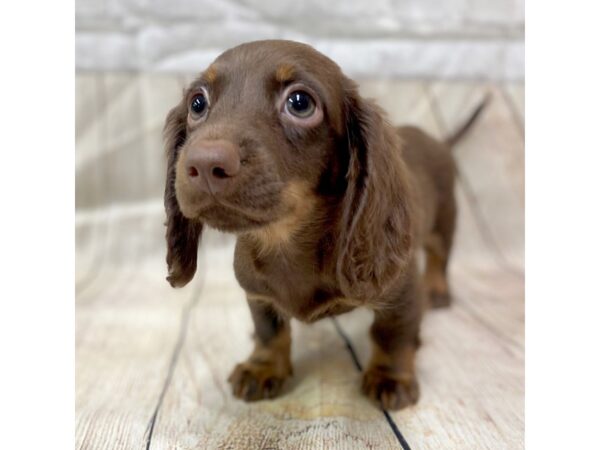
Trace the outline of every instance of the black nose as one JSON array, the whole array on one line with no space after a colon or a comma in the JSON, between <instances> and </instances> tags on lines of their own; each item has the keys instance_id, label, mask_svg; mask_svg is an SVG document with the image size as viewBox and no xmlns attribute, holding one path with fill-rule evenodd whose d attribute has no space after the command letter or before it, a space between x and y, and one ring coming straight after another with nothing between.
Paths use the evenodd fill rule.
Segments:
<instances>
[{"instance_id":1,"label":"black nose","mask_svg":"<svg viewBox=\"0 0 600 450\"><path fill-rule=\"evenodd\" d=\"M199 143L188 150L185 165L187 175L193 185L202 191L217 194L223 192L231 183L233 179L240 171L240 161L239 152L236 146L231 142L224 140L207 140Z\"/></svg>"}]
</instances>

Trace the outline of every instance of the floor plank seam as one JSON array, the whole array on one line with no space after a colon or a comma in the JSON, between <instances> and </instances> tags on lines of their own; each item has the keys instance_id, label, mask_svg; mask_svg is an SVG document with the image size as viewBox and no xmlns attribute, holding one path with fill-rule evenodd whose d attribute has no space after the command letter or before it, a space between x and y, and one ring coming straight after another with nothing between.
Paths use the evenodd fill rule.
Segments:
<instances>
[{"instance_id":1,"label":"floor plank seam","mask_svg":"<svg viewBox=\"0 0 600 450\"><path fill-rule=\"evenodd\" d=\"M359 360L355 350L349 338L345 333L341 327L341 326L335 317L332 317L331 319L337 332L343 340L346 347L352 359L355 366L359 372L362 372L363 370L362 366Z\"/></svg>"},{"instance_id":2,"label":"floor plank seam","mask_svg":"<svg viewBox=\"0 0 600 450\"><path fill-rule=\"evenodd\" d=\"M360 373L363 369L353 345L350 339L334 316L331 319L338 334L344 342L347 349L355 366ZM398 441L403 450L410 450L411 448L399 429L396 423L387 410L382 407L380 408L387 422Z\"/></svg>"},{"instance_id":3,"label":"floor plank seam","mask_svg":"<svg viewBox=\"0 0 600 450\"><path fill-rule=\"evenodd\" d=\"M181 314L182 316L178 337L169 362L168 371L155 408L149 422L145 433L146 437L145 446L146 450L150 450L152 442L153 433L155 426L164 398L171 383L177 363L181 354L182 349L186 339L192 310L197 304L199 300L203 285L202 281L193 291L190 299L184 307Z\"/></svg>"}]
</instances>

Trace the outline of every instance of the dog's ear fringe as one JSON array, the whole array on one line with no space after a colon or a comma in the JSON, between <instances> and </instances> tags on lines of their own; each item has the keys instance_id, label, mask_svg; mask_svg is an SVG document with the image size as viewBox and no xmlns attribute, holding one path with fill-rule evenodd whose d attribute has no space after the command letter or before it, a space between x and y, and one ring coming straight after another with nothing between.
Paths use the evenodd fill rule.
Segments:
<instances>
[{"instance_id":1,"label":"dog's ear fringe","mask_svg":"<svg viewBox=\"0 0 600 450\"><path fill-rule=\"evenodd\" d=\"M347 188L342 204L342 212L338 242L336 274L344 296L357 299L372 300L382 296L406 269L412 256L413 233L411 195L407 170L401 156L401 142L397 131L386 121L383 111L372 102L361 98L356 85L347 79L345 104L348 145L350 155L347 176Z\"/></svg>"},{"instance_id":2,"label":"dog's ear fringe","mask_svg":"<svg viewBox=\"0 0 600 450\"><path fill-rule=\"evenodd\" d=\"M176 197L175 189L176 167L179 149L186 139L186 125L187 107L182 99L182 102L172 109L167 116L163 132L167 162L167 170L164 197L164 204L167 218L166 225L167 257L168 274L167 281L174 287L183 287L193 278L197 267L197 255L203 226L201 222L191 220L183 216Z\"/></svg>"}]
</instances>

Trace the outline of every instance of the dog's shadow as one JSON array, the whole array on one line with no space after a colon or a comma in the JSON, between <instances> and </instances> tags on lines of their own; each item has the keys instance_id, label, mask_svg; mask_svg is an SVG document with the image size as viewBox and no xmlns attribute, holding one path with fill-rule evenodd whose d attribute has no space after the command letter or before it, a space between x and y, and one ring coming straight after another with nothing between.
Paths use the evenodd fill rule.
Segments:
<instances>
[{"instance_id":1,"label":"dog's shadow","mask_svg":"<svg viewBox=\"0 0 600 450\"><path fill-rule=\"evenodd\" d=\"M355 360L363 367L369 355L369 342L368 331L372 321L372 312L356 310L334 318L325 318L314 324L309 325L301 324L294 324L292 354L293 375L284 386L281 396L285 397L306 389L317 388L321 389L330 385L351 382L359 388L358 381L362 373Z\"/></svg>"}]
</instances>

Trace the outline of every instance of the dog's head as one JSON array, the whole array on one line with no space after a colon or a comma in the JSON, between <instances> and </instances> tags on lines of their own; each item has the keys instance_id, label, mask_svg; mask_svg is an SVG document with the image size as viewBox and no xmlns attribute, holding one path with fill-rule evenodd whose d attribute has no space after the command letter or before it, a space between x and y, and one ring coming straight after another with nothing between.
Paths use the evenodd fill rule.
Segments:
<instances>
[{"instance_id":1,"label":"dog's head","mask_svg":"<svg viewBox=\"0 0 600 450\"><path fill-rule=\"evenodd\" d=\"M372 103L361 98L354 83L345 76L333 61L306 45L289 41L259 41L241 45L223 53L186 90L180 103L170 111L164 128L168 165L165 199L167 226L169 281L174 286L185 285L195 274L197 249L203 224L232 233L263 232L279 227L290 233L296 223L311 220L312 207L322 198L336 205L336 235L337 275L344 294L357 298L378 294L404 268L411 245L411 229L405 169L400 156L400 143L394 129L386 123L380 110Z\"/></svg>"}]
</instances>

